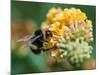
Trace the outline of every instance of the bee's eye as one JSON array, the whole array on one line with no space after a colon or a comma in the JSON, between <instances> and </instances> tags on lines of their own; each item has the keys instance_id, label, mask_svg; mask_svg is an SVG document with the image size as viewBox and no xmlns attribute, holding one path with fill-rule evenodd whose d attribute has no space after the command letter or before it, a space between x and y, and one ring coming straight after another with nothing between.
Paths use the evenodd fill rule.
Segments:
<instances>
[{"instance_id":1,"label":"bee's eye","mask_svg":"<svg viewBox=\"0 0 100 75\"><path fill-rule=\"evenodd\" d=\"M51 31L47 31L46 34L46 36L50 36L51 38L52 34Z\"/></svg>"},{"instance_id":2,"label":"bee's eye","mask_svg":"<svg viewBox=\"0 0 100 75\"><path fill-rule=\"evenodd\" d=\"M51 32L47 32L48 36L50 33Z\"/></svg>"}]
</instances>

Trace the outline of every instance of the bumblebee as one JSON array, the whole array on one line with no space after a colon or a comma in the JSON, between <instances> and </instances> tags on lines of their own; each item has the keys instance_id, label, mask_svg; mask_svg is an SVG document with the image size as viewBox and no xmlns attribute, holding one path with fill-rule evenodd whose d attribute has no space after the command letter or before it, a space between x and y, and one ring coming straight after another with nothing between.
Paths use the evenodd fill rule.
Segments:
<instances>
[{"instance_id":1,"label":"bumblebee","mask_svg":"<svg viewBox=\"0 0 100 75\"><path fill-rule=\"evenodd\" d=\"M46 51L47 51L53 48L54 47L50 48L45 49L43 46L43 43L46 42L48 43L49 41L46 40L54 35L52 33L50 30L45 30L45 31L40 29L38 31L37 29L33 35L29 35L22 39L18 40L18 42L26 42L28 45L31 51L35 54L40 54L43 50L43 52Z\"/></svg>"}]
</instances>

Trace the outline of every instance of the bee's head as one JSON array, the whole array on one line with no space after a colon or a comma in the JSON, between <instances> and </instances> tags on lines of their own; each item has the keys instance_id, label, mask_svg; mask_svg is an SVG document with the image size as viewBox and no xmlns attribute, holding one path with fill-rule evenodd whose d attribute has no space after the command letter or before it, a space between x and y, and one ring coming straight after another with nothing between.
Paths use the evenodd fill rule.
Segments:
<instances>
[{"instance_id":1,"label":"bee's head","mask_svg":"<svg viewBox=\"0 0 100 75\"><path fill-rule=\"evenodd\" d=\"M50 30L46 30L46 34L45 32L46 38L51 37L52 37L52 32Z\"/></svg>"}]
</instances>

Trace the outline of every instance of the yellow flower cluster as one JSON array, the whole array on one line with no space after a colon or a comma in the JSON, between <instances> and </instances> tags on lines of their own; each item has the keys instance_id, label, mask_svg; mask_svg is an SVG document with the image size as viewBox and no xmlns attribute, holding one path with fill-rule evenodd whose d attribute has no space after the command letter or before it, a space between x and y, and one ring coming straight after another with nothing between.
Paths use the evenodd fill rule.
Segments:
<instances>
[{"instance_id":1,"label":"yellow flower cluster","mask_svg":"<svg viewBox=\"0 0 100 75\"><path fill-rule=\"evenodd\" d=\"M65 60L64 59L67 54L67 52L63 50L59 49L57 50L55 50L51 52L51 56L55 58L57 62L61 62Z\"/></svg>"},{"instance_id":2,"label":"yellow flower cluster","mask_svg":"<svg viewBox=\"0 0 100 75\"><path fill-rule=\"evenodd\" d=\"M59 8L58 9L54 8L50 9L47 15L47 18L50 23L53 23L59 21L59 22L64 24L69 25L78 20L83 20L87 19L85 12L84 14L80 9L70 8L72 9L67 9L67 8L63 10Z\"/></svg>"},{"instance_id":3,"label":"yellow flower cluster","mask_svg":"<svg viewBox=\"0 0 100 75\"><path fill-rule=\"evenodd\" d=\"M79 37L84 37L84 41L85 39L87 42L91 42L93 40L92 36L93 38L92 33L92 24L91 20L88 20L86 14L79 9L71 8L72 9L67 9L67 8L63 10L59 8L57 9L55 8L51 8L48 13L47 16L47 18L45 22L43 23L42 28L46 28L53 32L54 33L54 37L56 37L56 39L62 36L67 38L68 40L71 39L75 39Z\"/></svg>"},{"instance_id":4,"label":"yellow flower cluster","mask_svg":"<svg viewBox=\"0 0 100 75\"><path fill-rule=\"evenodd\" d=\"M66 43L69 41L74 42L76 42L74 41L78 38L82 38L82 40L88 43L92 42L93 40L93 34L92 23L90 19L89 21L85 13L83 12L79 9L73 8L69 9L67 8L63 10L60 8L51 8L48 12L46 20L42 25L42 28L45 29L49 29L51 32L52 30L53 36L50 40L49 39L50 43L48 43L48 46L52 45L50 44L55 45L60 44L59 41L60 37L61 38L65 39ZM68 53L64 52L64 48L63 50L59 49L59 46L58 48L54 50L51 52L51 56L59 60L60 59L64 58L64 56Z\"/></svg>"}]
</instances>

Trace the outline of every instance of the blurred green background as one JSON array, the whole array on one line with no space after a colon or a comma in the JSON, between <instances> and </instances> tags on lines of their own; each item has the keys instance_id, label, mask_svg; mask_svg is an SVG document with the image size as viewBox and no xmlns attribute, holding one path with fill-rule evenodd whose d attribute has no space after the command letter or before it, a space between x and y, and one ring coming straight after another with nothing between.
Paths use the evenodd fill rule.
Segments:
<instances>
[{"instance_id":1,"label":"blurred green background","mask_svg":"<svg viewBox=\"0 0 100 75\"><path fill-rule=\"evenodd\" d=\"M93 24L93 31L94 39L93 46L94 48L92 56L94 58L96 58L96 14L95 16L96 12L96 8L95 6L81 5L65 4L48 3L34 2L29 2L15 1L11 1L11 20L12 22L18 20L31 20L35 22L37 26L37 28L41 28L40 27L43 21L45 21L46 17L46 15L49 9L53 7L59 7L63 9L66 8L72 8L72 7L81 9L81 10L87 14L88 19L92 20ZM45 64L46 64L47 57L45 53L38 55L33 54L30 50L27 55L21 57L21 56L17 54L17 48L11 51L11 72L12 74L21 73L27 73L42 72L48 72L52 71L52 70L48 68ZM24 54L24 49L23 52Z\"/></svg>"}]
</instances>

